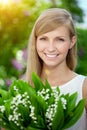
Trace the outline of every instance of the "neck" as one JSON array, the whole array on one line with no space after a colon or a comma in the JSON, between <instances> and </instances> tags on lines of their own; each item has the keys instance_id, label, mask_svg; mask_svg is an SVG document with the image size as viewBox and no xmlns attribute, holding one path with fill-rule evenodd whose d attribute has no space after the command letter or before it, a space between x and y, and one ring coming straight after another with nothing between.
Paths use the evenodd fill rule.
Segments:
<instances>
[{"instance_id":1,"label":"neck","mask_svg":"<svg viewBox=\"0 0 87 130\"><path fill-rule=\"evenodd\" d=\"M44 66L43 67L41 77L41 78L44 83L45 79L47 79L51 86L57 85L58 86L62 84L63 84L68 81L70 76L73 77L74 77L73 74L74 76L74 72L70 70L67 66L63 67L59 68L61 67L54 67L52 68L51 66L51 68Z\"/></svg>"}]
</instances>

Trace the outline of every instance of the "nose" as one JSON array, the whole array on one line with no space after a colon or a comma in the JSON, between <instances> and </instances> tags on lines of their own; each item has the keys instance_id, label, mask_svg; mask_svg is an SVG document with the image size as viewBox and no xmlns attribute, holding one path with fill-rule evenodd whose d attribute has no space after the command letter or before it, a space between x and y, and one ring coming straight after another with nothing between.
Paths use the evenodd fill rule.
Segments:
<instances>
[{"instance_id":1,"label":"nose","mask_svg":"<svg viewBox=\"0 0 87 130\"><path fill-rule=\"evenodd\" d=\"M55 51L56 49L55 44L53 42L49 42L48 47L48 51L51 52Z\"/></svg>"}]
</instances>

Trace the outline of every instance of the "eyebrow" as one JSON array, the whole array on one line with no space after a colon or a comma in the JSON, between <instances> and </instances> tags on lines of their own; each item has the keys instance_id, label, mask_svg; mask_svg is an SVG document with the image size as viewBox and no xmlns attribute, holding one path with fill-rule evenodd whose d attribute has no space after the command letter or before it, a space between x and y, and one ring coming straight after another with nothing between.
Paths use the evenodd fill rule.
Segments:
<instances>
[{"instance_id":1,"label":"eyebrow","mask_svg":"<svg viewBox=\"0 0 87 130\"><path fill-rule=\"evenodd\" d=\"M40 37L47 37L49 36L42 34L44 35L37 36ZM65 36L61 36L57 35L54 37L67 37Z\"/></svg>"}]
</instances>

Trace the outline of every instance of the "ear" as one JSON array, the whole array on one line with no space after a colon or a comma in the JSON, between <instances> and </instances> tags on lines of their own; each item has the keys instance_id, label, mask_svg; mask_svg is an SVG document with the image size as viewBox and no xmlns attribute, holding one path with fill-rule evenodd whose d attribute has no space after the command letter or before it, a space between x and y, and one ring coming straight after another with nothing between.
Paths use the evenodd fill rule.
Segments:
<instances>
[{"instance_id":1,"label":"ear","mask_svg":"<svg viewBox=\"0 0 87 130\"><path fill-rule=\"evenodd\" d=\"M76 36L73 36L71 40L70 49L75 45L77 40L76 41Z\"/></svg>"}]
</instances>

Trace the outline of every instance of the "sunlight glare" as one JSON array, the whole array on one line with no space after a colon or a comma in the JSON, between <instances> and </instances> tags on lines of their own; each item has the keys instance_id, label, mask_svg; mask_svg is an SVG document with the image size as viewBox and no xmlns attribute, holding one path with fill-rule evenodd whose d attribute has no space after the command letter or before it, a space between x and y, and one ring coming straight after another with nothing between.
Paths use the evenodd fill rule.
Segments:
<instances>
[{"instance_id":1,"label":"sunlight glare","mask_svg":"<svg viewBox=\"0 0 87 130\"><path fill-rule=\"evenodd\" d=\"M10 3L10 1L8 0L0 0L0 4L6 5Z\"/></svg>"}]
</instances>

